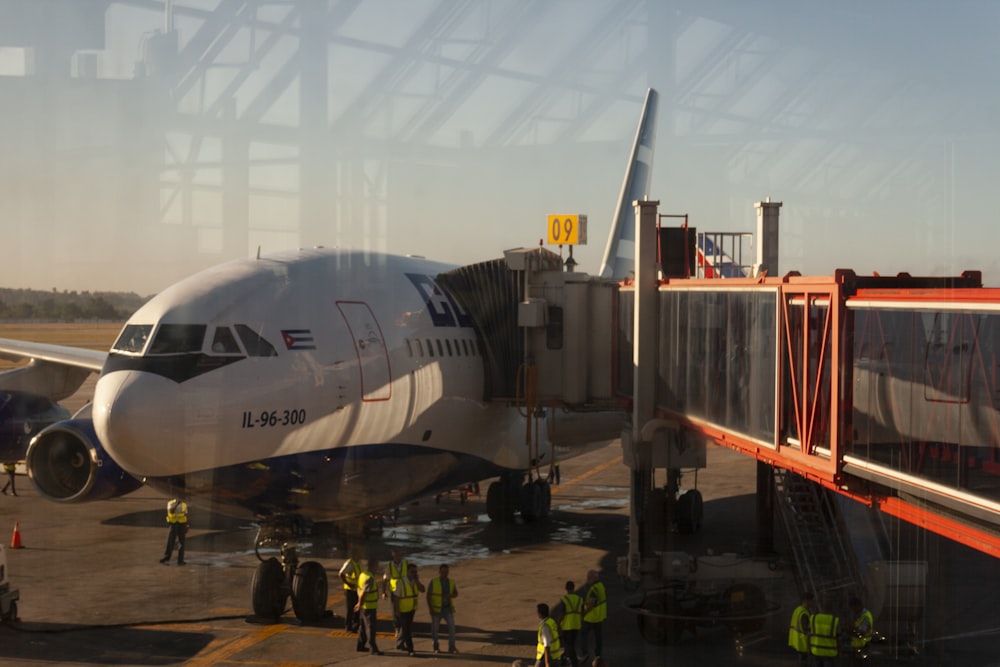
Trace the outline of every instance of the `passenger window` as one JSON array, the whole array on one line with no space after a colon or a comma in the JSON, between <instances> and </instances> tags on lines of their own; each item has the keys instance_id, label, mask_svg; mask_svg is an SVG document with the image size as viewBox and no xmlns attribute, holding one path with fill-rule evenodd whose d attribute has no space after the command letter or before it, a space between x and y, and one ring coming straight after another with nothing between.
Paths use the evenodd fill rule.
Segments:
<instances>
[{"instance_id":1,"label":"passenger window","mask_svg":"<svg viewBox=\"0 0 1000 667\"><path fill-rule=\"evenodd\" d=\"M428 354L430 357L434 357L434 350L433 345L430 339L427 339L427 344Z\"/></svg>"},{"instance_id":2,"label":"passenger window","mask_svg":"<svg viewBox=\"0 0 1000 667\"><path fill-rule=\"evenodd\" d=\"M422 343L419 339L416 339L415 342L416 344L417 354L419 357L423 357L424 353Z\"/></svg>"},{"instance_id":3,"label":"passenger window","mask_svg":"<svg viewBox=\"0 0 1000 667\"><path fill-rule=\"evenodd\" d=\"M272 345L267 341L261 337L249 327L243 324L236 324L235 329L241 340L249 356L256 356L260 357L277 356L277 353Z\"/></svg>"},{"instance_id":4,"label":"passenger window","mask_svg":"<svg viewBox=\"0 0 1000 667\"><path fill-rule=\"evenodd\" d=\"M160 324L148 354L171 354L201 352L205 336L207 325Z\"/></svg>"},{"instance_id":5,"label":"passenger window","mask_svg":"<svg viewBox=\"0 0 1000 667\"><path fill-rule=\"evenodd\" d=\"M229 327L217 327L214 334L211 349L213 353L220 354L240 354L241 352L234 335Z\"/></svg>"},{"instance_id":6,"label":"passenger window","mask_svg":"<svg viewBox=\"0 0 1000 667\"><path fill-rule=\"evenodd\" d=\"M448 356L453 356L452 348L450 340L446 339L445 342Z\"/></svg>"},{"instance_id":7,"label":"passenger window","mask_svg":"<svg viewBox=\"0 0 1000 667\"><path fill-rule=\"evenodd\" d=\"M442 357L444 356L443 347L440 339L436 339L437 348L438 352L438 356Z\"/></svg>"}]
</instances>

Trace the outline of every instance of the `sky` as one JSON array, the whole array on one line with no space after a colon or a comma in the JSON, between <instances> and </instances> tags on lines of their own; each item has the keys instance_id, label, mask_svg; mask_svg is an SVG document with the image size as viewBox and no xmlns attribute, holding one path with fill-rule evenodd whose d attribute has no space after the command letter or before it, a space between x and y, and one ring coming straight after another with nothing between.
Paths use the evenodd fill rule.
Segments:
<instances>
[{"instance_id":1,"label":"sky","mask_svg":"<svg viewBox=\"0 0 1000 667\"><path fill-rule=\"evenodd\" d=\"M421 255L462 265L500 257L506 248L537 245L550 213L586 213L589 243L573 250L581 271L597 273L645 90L652 85L662 95L650 197L661 201L661 213L686 214L699 231L753 232L756 200L781 200L780 269L824 275L839 267L884 274L947 275L981 269L988 285L1000 286L996 185L1000 180L1000 87L997 83L999 4L984 2L698 2L637 0L411 1L252 3L227 16L216 0L138 1L68 0L34 3L6 0L0 7L0 219L8 252L0 267L0 287L155 292L199 269L228 260L296 247L322 245Z\"/></svg>"}]
</instances>

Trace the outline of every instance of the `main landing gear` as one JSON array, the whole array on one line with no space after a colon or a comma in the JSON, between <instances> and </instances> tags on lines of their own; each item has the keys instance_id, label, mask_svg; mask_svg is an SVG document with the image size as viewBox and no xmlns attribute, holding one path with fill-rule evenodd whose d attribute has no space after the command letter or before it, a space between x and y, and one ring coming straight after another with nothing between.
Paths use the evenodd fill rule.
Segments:
<instances>
[{"instance_id":1,"label":"main landing gear","mask_svg":"<svg viewBox=\"0 0 1000 667\"><path fill-rule=\"evenodd\" d=\"M326 604L328 593L328 585L326 571L320 563L313 561L299 563L295 539L303 534L302 524L297 517L276 517L262 523L255 541L255 551L260 562L255 571L251 582L253 612L256 617L276 619L285 612L287 600L291 597L293 613L302 623L315 623L327 616ZM280 544L280 560L275 557L264 558L260 553L260 548Z\"/></svg>"},{"instance_id":2,"label":"main landing gear","mask_svg":"<svg viewBox=\"0 0 1000 667\"><path fill-rule=\"evenodd\" d=\"M512 521L516 512L520 512L522 518L526 523L545 518L549 515L551 508L551 490L548 482L541 478L524 481L524 474L517 472L502 473L499 480L490 484L487 490L486 506L488 516L492 521L501 523Z\"/></svg>"}]
</instances>

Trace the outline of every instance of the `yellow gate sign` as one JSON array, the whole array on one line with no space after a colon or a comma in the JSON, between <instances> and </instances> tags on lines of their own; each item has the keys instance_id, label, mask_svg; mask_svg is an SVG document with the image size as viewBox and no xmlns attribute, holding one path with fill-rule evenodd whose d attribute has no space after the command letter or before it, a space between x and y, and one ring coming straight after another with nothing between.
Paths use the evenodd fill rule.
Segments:
<instances>
[{"instance_id":1,"label":"yellow gate sign","mask_svg":"<svg viewBox=\"0 0 1000 667\"><path fill-rule=\"evenodd\" d=\"M583 214L568 214L564 215L548 215L548 243L552 245L585 245L587 241L587 216Z\"/></svg>"}]
</instances>

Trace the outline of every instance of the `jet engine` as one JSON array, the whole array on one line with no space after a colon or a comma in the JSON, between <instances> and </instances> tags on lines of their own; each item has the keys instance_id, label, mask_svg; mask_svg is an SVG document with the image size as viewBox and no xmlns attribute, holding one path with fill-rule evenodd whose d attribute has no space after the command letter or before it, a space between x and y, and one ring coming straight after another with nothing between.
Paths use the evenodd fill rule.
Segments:
<instances>
[{"instance_id":1,"label":"jet engine","mask_svg":"<svg viewBox=\"0 0 1000 667\"><path fill-rule=\"evenodd\" d=\"M102 500L121 496L140 488L142 482L124 471L105 451L100 443L90 419L74 418L50 425L33 438L27 451L25 463L30 478L41 494L54 501L70 503Z\"/></svg>"}]
</instances>

